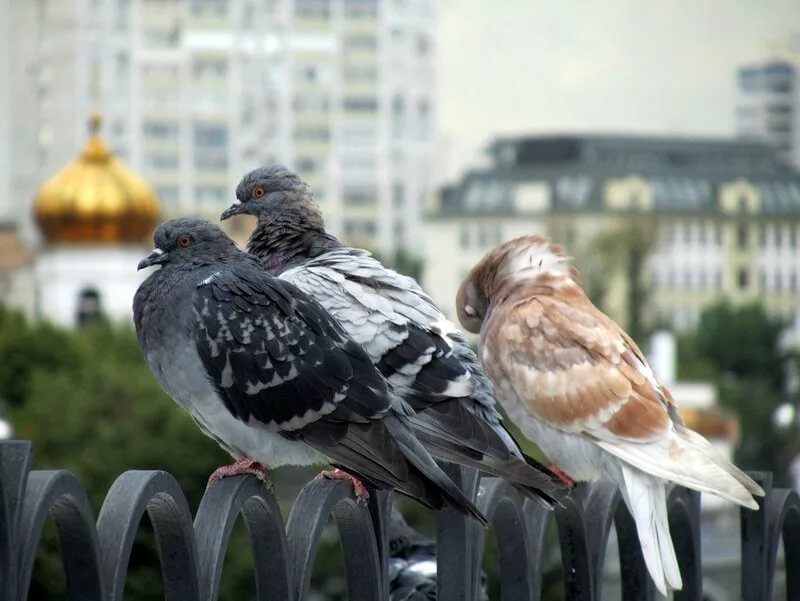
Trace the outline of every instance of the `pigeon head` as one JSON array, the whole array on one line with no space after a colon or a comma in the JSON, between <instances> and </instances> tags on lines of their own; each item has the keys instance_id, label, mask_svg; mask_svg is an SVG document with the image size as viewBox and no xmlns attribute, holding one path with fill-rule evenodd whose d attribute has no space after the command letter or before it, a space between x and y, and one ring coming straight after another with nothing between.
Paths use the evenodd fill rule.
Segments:
<instances>
[{"instance_id":1,"label":"pigeon head","mask_svg":"<svg viewBox=\"0 0 800 601\"><path fill-rule=\"evenodd\" d=\"M479 333L493 298L502 290L523 281L546 287L557 288L567 284L579 284L578 272L560 246L543 237L532 235L527 235L508 241L489 251L469 272L459 288L456 298L456 307L459 320L465 329L474 333Z\"/></svg>"},{"instance_id":2,"label":"pigeon head","mask_svg":"<svg viewBox=\"0 0 800 601\"><path fill-rule=\"evenodd\" d=\"M216 225L203 220L192 218L176 218L163 223L155 230L154 237L155 248L138 263L138 270L155 265L180 264L207 264L233 257L240 253L234 242Z\"/></svg>"},{"instance_id":3,"label":"pigeon head","mask_svg":"<svg viewBox=\"0 0 800 601\"><path fill-rule=\"evenodd\" d=\"M222 213L220 219L224 220L234 215L245 214L260 217L272 212L279 211L296 205L300 206L313 205L313 199L308 185L304 182L294 173L282 165L270 165L255 169L245 175L237 186L236 191L236 199L232 205Z\"/></svg>"}]
</instances>

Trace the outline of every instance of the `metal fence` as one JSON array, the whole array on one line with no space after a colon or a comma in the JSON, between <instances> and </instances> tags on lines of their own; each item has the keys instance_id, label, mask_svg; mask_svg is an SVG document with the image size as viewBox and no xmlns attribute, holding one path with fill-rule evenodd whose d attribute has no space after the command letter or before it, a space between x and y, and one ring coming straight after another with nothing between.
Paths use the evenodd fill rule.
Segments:
<instances>
[{"instance_id":1,"label":"metal fence","mask_svg":"<svg viewBox=\"0 0 800 601\"><path fill-rule=\"evenodd\" d=\"M194 518L183 493L171 475L161 471L127 471L111 486L96 522L86 492L76 476L66 471L31 471L31 442L0 442L0 591L3 599L26 599L41 533L48 516L53 518L59 538L69 599L121 601L134 538L145 511L150 517L158 547L166 599L173 601L216 600L224 558L234 523L241 515L246 522L252 550L258 600L306 599L321 531L333 516L342 545L349 598L358 601L388 598L386 522L390 513L391 495L373 492L367 507L354 501L349 483L315 479L297 497L286 524L274 497L255 478L230 478L214 484L206 492ZM466 492L471 493L494 527L498 544L502 599L517 601L540 599L543 552L548 521L555 518L560 541L566 599L598 600L610 528L616 528L624 600L652 599L655 594L640 553L634 525L617 492L604 485L580 488L555 511L546 511L497 479L481 479L471 470L446 465L449 474ZM770 474L752 474L767 491L759 512L741 511L742 598L749 601L771 599L779 541L783 538L788 599L800 600L800 499L794 491L772 489ZM440 601L472 600L478 588L486 531L474 522L450 511L437 514ZM675 486L668 497L670 526L685 586L674 599L699 601L703 599L699 494Z\"/></svg>"}]
</instances>

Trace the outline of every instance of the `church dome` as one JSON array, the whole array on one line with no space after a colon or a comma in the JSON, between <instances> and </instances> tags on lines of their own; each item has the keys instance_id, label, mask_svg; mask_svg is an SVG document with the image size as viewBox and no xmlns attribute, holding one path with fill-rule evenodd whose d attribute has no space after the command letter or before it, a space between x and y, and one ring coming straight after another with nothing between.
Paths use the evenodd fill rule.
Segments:
<instances>
[{"instance_id":1,"label":"church dome","mask_svg":"<svg viewBox=\"0 0 800 601\"><path fill-rule=\"evenodd\" d=\"M113 155L99 134L102 118L95 113L90 120L91 136L84 150L78 158L50 178L38 191L34 204L34 213L40 229L46 241L51 244L87 243L112 244L145 242L152 233L160 214L158 199L152 187Z\"/></svg>"}]
</instances>

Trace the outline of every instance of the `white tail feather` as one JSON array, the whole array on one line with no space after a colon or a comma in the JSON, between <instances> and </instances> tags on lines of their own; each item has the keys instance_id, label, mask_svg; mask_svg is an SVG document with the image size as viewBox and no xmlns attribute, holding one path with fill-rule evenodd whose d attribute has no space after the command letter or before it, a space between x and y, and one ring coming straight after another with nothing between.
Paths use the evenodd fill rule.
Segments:
<instances>
[{"instance_id":1,"label":"white tail feather","mask_svg":"<svg viewBox=\"0 0 800 601\"><path fill-rule=\"evenodd\" d=\"M627 506L635 522L644 560L656 587L662 595L666 596L669 589L677 590L682 588L682 580L669 530L664 482L625 465L621 465L624 484L620 489Z\"/></svg>"},{"instance_id":2,"label":"white tail feather","mask_svg":"<svg viewBox=\"0 0 800 601\"><path fill-rule=\"evenodd\" d=\"M624 441L617 439L611 441L597 440L598 446L644 472L702 492L712 493L722 498L751 509L759 509L751 494L763 493L758 485L724 459L713 449L707 441L695 433L688 436L672 431L664 440L647 444ZM743 478L750 483L746 487L742 482Z\"/></svg>"}]
</instances>

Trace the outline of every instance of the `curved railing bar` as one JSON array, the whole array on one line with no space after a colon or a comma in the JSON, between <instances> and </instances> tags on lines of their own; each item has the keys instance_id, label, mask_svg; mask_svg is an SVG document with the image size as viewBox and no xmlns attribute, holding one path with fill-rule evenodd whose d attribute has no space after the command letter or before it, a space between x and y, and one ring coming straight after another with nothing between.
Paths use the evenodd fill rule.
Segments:
<instances>
[{"instance_id":1,"label":"curved railing bar","mask_svg":"<svg viewBox=\"0 0 800 601\"><path fill-rule=\"evenodd\" d=\"M782 535L784 544L784 553L786 569L786 587L787 599L797 599L800 592L800 516L800 498L794 490L774 489L767 501L766 507L767 513L767 537L768 545L767 552L766 579L769 587L768 598L772 598L774 585L774 579L777 561L778 546Z\"/></svg>"},{"instance_id":2,"label":"curved railing bar","mask_svg":"<svg viewBox=\"0 0 800 601\"><path fill-rule=\"evenodd\" d=\"M67 594L69 599L94 600L101 601L103 590L99 565L97 541L92 508L85 490L76 476L65 470L52 471L34 471L29 474L22 504L17 542L19 549L19 589L16 598L27 599L37 549L45 522L49 515L53 517L57 530L67 587Z\"/></svg>"},{"instance_id":3,"label":"curved railing bar","mask_svg":"<svg viewBox=\"0 0 800 601\"><path fill-rule=\"evenodd\" d=\"M390 555L388 527L391 516L393 504L393 493L390 491L381 491L373 490L370 495L367 506L373 527L374 534L379 557L380 572L383 576L381 580L384 587L383 596L387 598L388 594L389 579L388 576Z\"/></svg>"},{"instance_id":4,"label":"curved railing bar","mask_svg":"<svg viewBox=\"0 0 800 601\"><path fill-rule=\"evenodd\" d=\"M231 533L239 515L243 515L250 541L255 578L257 601L292 599L288 561L288 549L281 512L275 497L264 484L251 475L219 479L207 489L199 506L194 523L197 544L200 596L203 601L215 601L218 596L223 565Z\"/></svg>"},{"instance_id":5,"label":"curved railing bar","mask_svg":"<svg viewBox=\"0 0 800 601\"><path fill-rule=\"evenodd\" d=\"M583 518L584 514L582 499L587 493L585 485L579 484L576 490L569 495L561 499L555 510L555 514L561 551L565 593L565 598L574 601L593 601L593 571L591 563L589 548L589 542Z\"/></svg>"},{"instance_id":6,"label":"curved railing bar","mask_svg":"<svg viewBox=\"0 0 800 601\"><path fill-rule=\"evenodd\" d=\"M303 600L307 598L311 574L321 535L331 513L336 522L343 551L349 600L354 601L373 601L385 598L385 576L380 570L380 559L371 517L364 504L355 499L352 486L350 482L315 479L308 483L300 492L291 510L286 529L289 553L289 563L296 600Z\"/></svg>"},{"instance_id":7,"label":"curved railing bar","mask_svg":"<svg viewBox=\"0 0 800 601\"><path fill-rule=\"evenodd\" d=\"M127 471L118 477L110 489L102 506L97 526L102 571L107 585L109 601L122 601L129 560L135 536L145 511L150 517L158 547L166 600L174 601L197 601L199 596L194 534L191 515L185 496L172 475L162 471Z\"/></svg>"},{"instance_id":8,"label":"curved railing bar","mask_svg":"<svg viewBox=\"0 0 800 601\"><path fill-rule=\"evenodd\" d=\"M769 543L768 538L768 502L772 495L772 475L767 472L748 472L749 476L764 489L765 496L755 498L759 507L759 511L753 511L746 508L740 508L741 572L741 600L746 601L761 601L768 598L768 592L771 586L767 579L767 555Z\"/></svg>"},{"instance_id":9,"label":"curved railing bar","mask_svg":"<svg viewBox=\"0 0 800 601\"><path fill-rule=\"evenodd\" d=\"M524 500L523 509L524 513L527 517L525 524L526 532L531 552L536 559L536 565L531 567L532 573L533 601L541 601L545 564L545 552L547 529L554 512L540 502L529 498Z\"/></svg>"},{"instance_id":10,"label":"curved railing bar","mask_svg":"<svg viewBox=\"0 0 800 601\"><path fill-rule=\"evenodd\" d=\"M11 599L15 598L18 585L15 548L16 533L18 525L19 508L25 488L32 458L32 443L28 441L6 441L0 444L0 595L4 598Z\"/></svg>"},{"instance_id":11,"label":"curved railing bar","mask_svg":"<svg viewBox=\"0 0 800 601\"><path fill-rule=\"evenodd\" d=\"M476 540L484 528L477 521L451 509L446 509L437 513L436 519L437 529L436 537L437 549L437 601L461 601L475 598L475 593L472 589L472 584L479 566L476 562ZM478 470L441 461L440 466L467 498L474 501L477 497L480 479Z\"/></svg>"},{"instance_id":12,"label":"curved railing bar","mask_svg":"<svg viewBox=\"0 0 800 601\"><path fill-rule=\"evenodd\" d=\"M674 601L701 601L703 597L703 585L702 562L700 530L700 493L678 486L672 486L668 494L667 500L670 532L677 558L683 584L682 590L674 592Z\"/></svg>"},{"instance_id":13,"label":"curved railing bar","mask_svg":"<svg viewBox=\"0 0 800 601\"><path fill-rule=\"evenodd\" d=\"M524 504L525 498L506 481L496 478L482 478L477 501L477 506L495 528L501 580L501 598L507 601L531 601L538 596L541 585L541 561L532 555L530 543L527 534ZM477 556L475 566L481 566L484 552L487 532L483 531L479 533L476 543ZM477 591L480 587L480 569L475 569L473 576L472 590Z\"/></svg>"}]
</instances>

